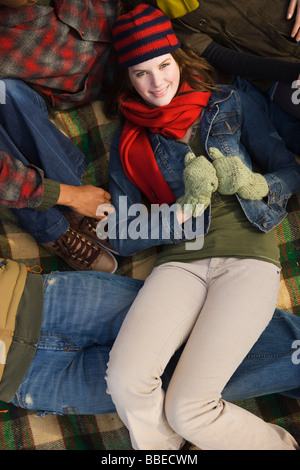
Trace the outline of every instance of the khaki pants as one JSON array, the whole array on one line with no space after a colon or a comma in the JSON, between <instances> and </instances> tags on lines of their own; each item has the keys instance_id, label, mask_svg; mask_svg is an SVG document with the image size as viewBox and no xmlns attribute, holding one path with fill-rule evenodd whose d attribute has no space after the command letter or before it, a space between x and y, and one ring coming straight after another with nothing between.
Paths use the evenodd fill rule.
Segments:
<instances>
[{"instance_id":1,"label":"khaki pants","mask_svg":"<svg viewBox=\"0 0 300 470\"><path fill-rule=\"evenodd\" d=\"M108 388L120 417L128 428L134 449L165 450L179 449L185 438L203 450L258 449L294 449L297 445L292 436L280 427L267 423L242 408L222 400L221 395L223 388L270 321L276 306L279 291L280 269L270 263L253 259L214 258L190 263L168 263L154 269L131 307L111 352L107 373ZM185 341L187 343L175 371L165 396L161 386L161 376L171 356Z\"/></svg>"}]
</instances>

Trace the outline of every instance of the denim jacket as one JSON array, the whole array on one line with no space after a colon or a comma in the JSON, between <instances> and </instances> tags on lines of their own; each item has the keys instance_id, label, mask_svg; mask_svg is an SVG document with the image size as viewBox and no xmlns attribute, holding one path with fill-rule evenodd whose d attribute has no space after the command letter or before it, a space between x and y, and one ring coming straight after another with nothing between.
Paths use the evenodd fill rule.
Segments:
<instances>
[{"instance_id":1,"label":"denim jacket","mask_svg":"<svg viewBox=\"0 0 300 470\"><path fill-rule=\"evenodd\" d=\"M249 96L226 86L221 86L212 94L201 119L201 140L209 158L209 149L213 147L218 148L225 156L238 155L247 166L252 169L252 162L257 164L269 184L268 200L244 200L236 195L248 220L261 231L267 232L277 225L286 216L286 205L290 196L300 188L300 165L296 163L293 153L287 150L283 141L277 133L270 119ZM155 215L142 204L143 197L140 191L126 176L123 170L118 151L120 130L112 143L109 167L111 202L115 209L115 213L108 217L108 228L106 232L114 248L120 255L127 256L150 246L182 242L191 238L190 233L195 234L198 217L193 219L188 234L185 226L179 225L177 218L170 215L170 207L163 204ZM184 192L183 174L185 154L191 149L188 145L148 131L148 134L157 163L162 174L169 185L177 200ZM209 205L202 218L203 235L210 229L211 209ZM155 218L155 235L153 235L153 222Z\"/></svg>"}]
</instances>

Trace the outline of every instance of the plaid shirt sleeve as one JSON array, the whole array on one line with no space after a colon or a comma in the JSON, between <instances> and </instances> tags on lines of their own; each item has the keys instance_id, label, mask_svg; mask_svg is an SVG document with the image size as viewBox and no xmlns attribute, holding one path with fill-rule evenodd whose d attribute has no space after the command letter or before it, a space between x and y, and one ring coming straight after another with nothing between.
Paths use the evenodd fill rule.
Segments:
<instances>
[{"instance_id":1,"label":"plaid shirt sleeve","mask_svg":"<svg viewBox=\"0 0 300 470\"><path fill-rule=\"evenodd\" d=\"M37 208L42 202L44 190L44 178L43 171L32 165L27 166L17 159L10 157L6 152L0 152L0 205L11 208Z\"/></svg>"}]
</instances>

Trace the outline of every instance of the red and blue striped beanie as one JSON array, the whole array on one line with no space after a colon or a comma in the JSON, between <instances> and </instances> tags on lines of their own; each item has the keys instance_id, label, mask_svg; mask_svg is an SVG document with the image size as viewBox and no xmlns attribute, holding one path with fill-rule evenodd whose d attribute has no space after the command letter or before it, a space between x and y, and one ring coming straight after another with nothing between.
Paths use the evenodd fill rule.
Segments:
<instances>
[{"instance_id":1,"label":"red and blue striped beanie","mask_svg":"<svg viewBox=\"0 0 300 470\"><path fill-rule=\"evenodd\" d=\"M179 48L181 44L174 32L170 21L168 17L158 9L146 4L139 4L130 12L119 17L114 24L112 29L114 46L117 56L119 67L123 69L146 61L155 57L170 53Z\"/></svg>"}]
</instances>

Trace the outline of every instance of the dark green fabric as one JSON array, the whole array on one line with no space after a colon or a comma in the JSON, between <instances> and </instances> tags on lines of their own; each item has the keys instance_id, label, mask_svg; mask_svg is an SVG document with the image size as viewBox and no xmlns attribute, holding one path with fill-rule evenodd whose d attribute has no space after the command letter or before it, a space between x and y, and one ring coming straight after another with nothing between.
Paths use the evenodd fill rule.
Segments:
<instances>
[{"instance_id":1,"label":"dark green fabric","mask_svg":"<svg viewBox=\"0 0 300 470\"><path fill-rule=\"evenodd\" d=\"M36 345L39 339L42 319L43 305L43 286L42 277L39 275L28 273L24 290L19 306L16 318L16 325L14 337L7 356L6 364L0 385L0 400L10 402L18 389L35 354L36 350Z\"/></svg>"},{"instance_id":2,"label":"dark green fabric","mask_svg":"<svg viewBox=\"0 0 300 470\"><path fill-rule=\"evenodd\" d=\"M187 262L214 257L228 257L251 258L273 263L280 267L279 252L275 231L273 230L267 233L262 232L251 224L246 217L236 197L234 196L224 196L217 192L212 196L211 213L211 223L210 228L203 241L203 246L197 250L194 249L195 241L191 241L174 245L166 245L158 255L156 265L172 261L183 262Z\"/></svg>"}]
</instances>

